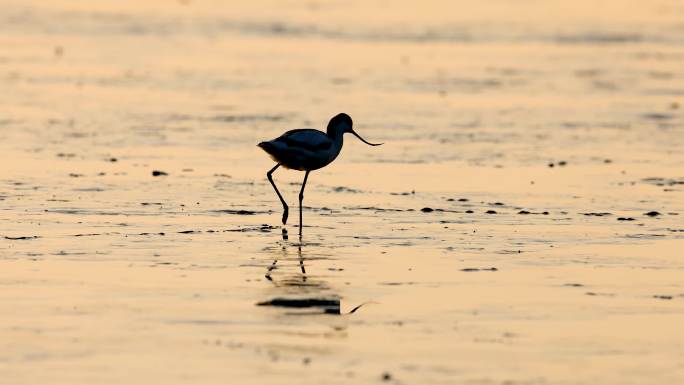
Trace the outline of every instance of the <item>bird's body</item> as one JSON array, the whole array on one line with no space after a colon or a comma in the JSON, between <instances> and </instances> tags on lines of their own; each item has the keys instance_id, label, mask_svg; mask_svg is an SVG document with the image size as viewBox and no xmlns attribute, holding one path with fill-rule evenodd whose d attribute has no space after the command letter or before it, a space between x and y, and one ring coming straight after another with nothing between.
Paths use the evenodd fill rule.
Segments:
<instances>
[{"instance_id":1,"label":"bird's body","mask_svg":"<svg viewBox=\"0 0 684 385\"><path fill-rule=\"evenodd\" d=\"M331 163L340 153L342 146L342 133L338 134L339 138L332 138L327 134L321 131L313 129L295 129L287 132L274 140L259 143L259 146L270 155L273 160L286 168L301 171L311 171L319 169Z\"/></svg>"},{"instance_id":2,"label":"bird's body","mask_svg":"<svg viewBox=\"0 0 684 385\"><path fill-rule=\"evenodd\" d=\"M367 142L352 129L353 122L347 114L341 113L331 119L325 132L313 129L297 129L288 131L275 139L257 144L278 164L267 173L267 178L275 190L283 205L284 211L282 221L286 225L288 214L288 207L282 196L278 190L272 178L272 173L280 166L290 169L306 172L299 196L300 220L299 234L302 235L302 205L304 188L310 172L326 166L336 159L342 149L344 133L351 133L367 144L374 146L379 145Z\"/></svg>"}]
</instances>

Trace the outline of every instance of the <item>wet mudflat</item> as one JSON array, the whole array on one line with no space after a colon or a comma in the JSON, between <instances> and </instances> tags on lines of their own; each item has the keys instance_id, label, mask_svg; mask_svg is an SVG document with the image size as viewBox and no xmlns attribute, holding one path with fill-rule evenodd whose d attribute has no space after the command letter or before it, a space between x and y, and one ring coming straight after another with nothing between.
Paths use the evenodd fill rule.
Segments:
<instances>
[{"instance_id":1,"label":"wet mudflat","mask_svg":"<svg viewBox=\"0 0 684 385\"><path fill-rule=\"evenodd\" d=\"M218 2L56 2L6 1L0 17L0 162L0 375L10 384L289 383L582 384L672 384L684 381L684 260L684 98L682 4L667 1L627 6L616 0L597 10L593 2L501 3L468 7L434 1L417 11L413 3L262 3L226 6ZM329 167L312 173L307 184L304 237L298 239L295 210L302 173L278 170L274 177L291 206L288 240L281 237L280 204L264 175L273 163L255 144L295 127L323 128L330 116L343 111L354 117L356 130L368 140L387 143L373 149L348 136L341 156Z\"/></svg>"}]
</instances>

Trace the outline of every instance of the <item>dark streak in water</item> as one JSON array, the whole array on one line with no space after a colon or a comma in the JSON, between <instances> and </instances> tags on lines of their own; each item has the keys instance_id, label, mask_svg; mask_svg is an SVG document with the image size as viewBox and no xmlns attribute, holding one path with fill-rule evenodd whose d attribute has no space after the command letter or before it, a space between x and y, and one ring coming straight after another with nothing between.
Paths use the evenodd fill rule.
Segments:
<instances>
[{"instance_id":1,"label":"dark streak in water","mask_svg":"<svg viewBox=\"0 0 684 385\"><path fill-rule=\"evenodd\" d=\"M285 115L217 115L210 118L209 120L221 122L251 122L260 121L277 122L285 119Z\"/></svg>"},{"instance_id":2,"label":"dark streak in water","mask_svg":"<svg viewBox=\"0 0 684 385\"><path fill-rule=\"evenodd\" d=\"M370 210L382 212L395 212L414 211L412 210L393 209L387 208L382 208L370 206L363 206L361 207L344 207L344 209L353 210Z\"/></svg>"},{"instance_id":3,"label":"dark streak in water","mask_svg":"<svg viewBox=\"0 0 684 385\"><path fill-rule=\"evenodd\" d=\"M667 235L663 234L628 234L624 236L627 238L636 238L640 239L655 238L665 237Z\"/></svg>"},{"instance_id":4,"label":"dark streak in water","mask_svg":"<svg viewBox=\"0 0 684 385\"><path fill-rule=\"evenodd\" d=\"M267 214L271 212L272 211L263 211L243 210L224 209L220 210L214 210L211 212L218 213L226 214L239 215L255 215L259 213L263 214Z\"/></svg>"},{"instance_id":5,"label":"dark streak in water","mask_svg":"<svg viewBox=\"0 0 684 385\"><path fill-rule=\"evenodd\" d=\"M234 229L230 229L222 230L225 232L272 232L270 231L278 228L277 226L273 226L266 224L262 224L261 226L247 227L240 228Z\"/></svg>"},{"instance_id":6,"label":"dark streak in water","mask_svg":"<svg viewBox=\"0 0 684 385\"><path fill-rule=\"evenodd\" d=\"M332 189L333 192L344 193L359 193L362 191L360 190L359 190L343 186L337 186Z\"/></svg>"},{"instance_id":7,"label":"dark streak in water","mask_svg":"<svg viewBox=\"0 0 684 385\"><path fill-rule=\"evenodd\" d=\"M571 34L560 35L556 36L555 41L559 43L568 44L613 44L636 43L644 41L645 37L639 34L629 32L617 33L595 32L588 32L586 33L582 33L570 35Z\"/></svg>"},{"instance_id":8,"label":"dark streak in water","mask_svg":"<svg viewBox=\"0 0 684 385\"><path fill-rule=\"evenodd\" d=\"M412 285L417 284L414 282L379 282L379 285L393 286Z\"/></svg>"},{"instance_id":9,"label":"dark streak in water","mask_svg":"<svg viewBox=\"0 0 684 385\"><path fill-rule=\"evenodd\" d=\"M302 309L309 308L318 308L325 314L340 314L340 299L310 298L301 298L297 299L281 298L274 298L274 299L257 303L257 306L267 306Z\"/></svg>"},{"instance_id":10,"label":"dark streak in water","mask_svg":"<svg viewBox=\"0 0 684 385\"><path fill-rule=\"evenodd\" d=\"M473 272L486 271L490 271L494 272L499 270L495 267L490 267L488 268L465 268L461 269L461 271L466 272Z\"/></svg>"},{"instance_id":11,"label":"dark streak in water","mask_svg":"<svg viewBox=\"0 0 684 385\"><path fill-rule=\"evenodd\" d=\"M658 186L667 186L684 185L684 179L678 178L669 178L653 177L645 178L640 181L648 184L652 184Z\"/></svg>"}]
</instances>

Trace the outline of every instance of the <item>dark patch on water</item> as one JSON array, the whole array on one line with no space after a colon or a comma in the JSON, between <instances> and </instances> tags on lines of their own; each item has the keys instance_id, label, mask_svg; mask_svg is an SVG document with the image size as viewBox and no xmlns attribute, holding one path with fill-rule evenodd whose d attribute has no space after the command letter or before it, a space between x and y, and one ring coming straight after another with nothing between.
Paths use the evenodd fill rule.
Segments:
<instances>
[{"instance_id":1,"label":"dark patch on water","mask_svg":"<svg viewBox=\"0 0 684 385\"><path fill-rule=\"evenodd\" d=\"M226 122L230 123L233 122L252 122L261 121L276 122L284 120L286 117L283 115L260 115L217 115L210 118L211 121Z\"/></svg>"},{"instance_id":2,"label":"dark patch on water","mask_svg":"<svg viewBox=\"0 0 684 385\"><path fill-rule=\"evenodd\" d=\"M377 284L381 285L392 286L413 285L417 283L414 282L380 282Z\"/></svg>"},{"instance_id":3,"label":"dark patch on water","mask_svg":"<svg viewBox=\"0 0 684 385\"><path fill-rule=\"evenodd\" d=\"M261 226L247 227L232 229L222 230L225 232L270 232L273 230L278 228L277 226L273 226L266 224L262 224ZM286 234L286 230L284 233Z\"/></svg>"},{"instance_id":4,"label":"dark patch on water","mask_svg":"<svg viewBox=\"0 0 684 385\"><path fill-rule=\"evenodd\" d=\"M0 126L3 125L8 125L20 122L18 120L4 119L0 119Z\"/></svg>"},{"instance_id":5,"label":"dark patch on water","mask_svg":"<svg viewBox=\"0 0 684 385\"><path fill-rule=\"evenodd\" d=\"M158 261L160 262L156 262L149 266L153 267L160 266L165 266L178 265L178 263L176 262Z\"/></svg>"},{"instance_id":6,"label":"dark patch on water","mask_svg":"<svg viewBox=\"0 0 684 385\"><path fill-rule=\"evenodd\" d=\"M220 210L213 210L212 212L224 214L239 215L247 215L266 214L272 212L270 211L258 211L239 209L240 210L230 209L222 209Z\"/></svg>"},{"instance_id":7,"label":"dark patch on water","mask_svg":"<svg viewBox=\"0 0 684 385\"><path fill-rule=\"evenodd\" d=\"M488 271L493 272L498 271L498 268L494 267L490 267L488 268L466 268L460 269L460 271L465 272L471 272Z\"/></svg>"},{"instance_id":8,"label":"dark patch on water","mask_svg":"<svg viewBox=\"0 0 684 385\"><path fill-rule=\"evenodd\" d=\"M684 178L670 178L652 177L648 177L650 178L645 178L640 181L648 184L652 184L658 186L667 186L684 185Z\"/></svg>"},{"instance_id":9,"label":"dark patch on water","mask_svg":"<svg viewBox=\"0 0 684 385\"><path fill-rule=\"evenodd\" d=\"M82 234L76 234L72 236L77 237L94 236L105 235L109 235L113 233L84 233Z\"/></svg>"},{"instance_id":10,"label":"dark patch on water","mask_svg":"<svg viewBox=\"0 0 684 385\"><path fill-rule=\"evenodd\" d=\"M339 187L335 187L331 190L334 192L343 193L343 192L348 193L360 193L361 191L359 190L343 186L337 186Z\"/></svg>"},{"instance_id":11,"label":"dark patch on water","mask_svg":"<svg viewBox=\"0 0 684 385\"><path fill-rule=\"evenodd\" d=\"M594 32L585 32L587 33L571 34L565 34L557 35L554 39L557 43L566 44L595 44L599 45L610 44L615 44L636 43L644 41L645 37L639 34L626 32L620 33Z\"/></svg>"},{"instance_id":12,"label":"dark patch on water","mask_svg":"<svg viewBox=\"0 0 684 385\"><path fill-rule=\"evenodd\" d=\"M10 240L24 240L37 239L41 237L39 236L19 236L15 237L11 236L4 236L5 239Z\"/></svg>"},{"instance_id":13,"label":"dark patch on water","mask_svg":"<svg viewBox=\"0 0 684 385\"><path fill-rule=\"evenodd\" d=\"M424 207L419 211L426 213L427 213L435 211L435 210L429 207Z\"/></svg>"},{"instance_id":14,"label":"dark patch on water","mask_svg":"<svg viewBox=\"0 0 684 385\"><path fill-rule=\"evenodd\" d=\"M642 115L642 118L649 120L662 121L666 120L670 120L674 118L675 117L671 114L657 113L647 113Z\"/></svg>"},{"instance_id":15,"label":"dark patch on water","mask_svg":"<svg viewBox=\"0 0 684 385\"><path fill-rule=\"evenodd\" d=\"M398 212L411 211L415 211L412 209L407 209L407 210L388 208L382 208L371 206L360 206L358 207L344 207L344 209L353 210L371 210L381 212Z\"/></svg>"},{"instance_id":16,"label":"dark patch on water","mask_svg":"<svg viewBox=\"0 0 684 385\"><path fill-rule=\"evenodd\" d=\"M550 162L548 165L549 168L552 168L556 166L554 165L558 165L559 167L563 167L567 165L567 161L559 161L556 163Z\"/></svg>"},{"instance_id":17,"label":"dark patch on water","mask_svg":"<svg viewBox=\"0 0 684 385\"><path fill-rule=\"evenodd\" d=\"M506 249L502 250L496 251L497 254L503 254L507 255L516 254L520 254L523 252L520 250L515 250Z\"/></svg>"},{"instance_id":18,"label":"dark patch on water","mask_svg":"<svg viewBox=\"0 0 684 385\"><path fill-rule=\"evenodd\" d=\"M280 22L262 23L255 23L223 23L222 28L229 27L234 28L244 33L274 35L284 37L300 37L320 38L340 40L367 41L430 42L464 42L472 40L470 34L459 28L436 28L420 29L404 27L395 29L365 30L356 29L348 30L325 28L310 24L302 24L298 25Z\"/></svg>"},{"instance_id":19,"label":"dark patch on water","mask_svg":"<svg viewBox=\"0 0 684 385\"><path fill-rule=\"evenodd\" d=\"M100 211L96 211L76 209L45 209L44 212L49 212L54 213L76 215L92 215L113 216L117 216L121 215L125 216L134 215L146 216L155 215L159 215L155 213L135 212L137 213L125 213L114 211L108 212Z\"/></svg>"},{"instance_id":20,"label":"dark patch on water","mask_svg":"<svg viewBox=\"0 0 684 385\"><path fill-rule=\"evenodd\" d=\"M665 237L667 235L663 234L629 234L625 235L626 238L643 239L649 239Z\"/></svg>"},{"instance_id":21,"label":"dark patch on water","mask_svg":"<svg viewBox=\"0 0 684 385\"><path fill-rule=\"evenodd\" d=\"M87 255L91 253L85 252L70 252L63 250L60 251L55 253L51 253L51 255L67 256L70 255ZM96 252L96 254L102 254L104 253Z\"/></svg>"},{"instance_id":22,"label":"dark patch on water","mask_svg":"<svg viewBox=\"0 0 684 385\"><path fill-rule=\"evenodd\" d=\"M301 309L315 309L324 314L334 314L338 315L341 314L340 309L340 299L312 298L297 298L293 299L289 298L274 298L274 299L257 303L257 306L266 306Z\"/></svg>"}]
</instances>

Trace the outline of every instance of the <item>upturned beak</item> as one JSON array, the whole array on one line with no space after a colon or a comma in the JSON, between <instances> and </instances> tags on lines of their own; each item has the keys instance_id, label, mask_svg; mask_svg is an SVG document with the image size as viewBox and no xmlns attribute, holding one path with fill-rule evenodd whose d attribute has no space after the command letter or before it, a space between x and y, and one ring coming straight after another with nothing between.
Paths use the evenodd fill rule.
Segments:
<instances>
[{"instance_id":1,"label":"upturned beak","mask_svg":"<svg viewBox=\"0 0 684 385\"><path fill-rule=\"evenodd\" d=\"M384 144L382 143L371 143L362 138L362 137L353 130L350 131L350 132L363 142L371 146L378 146Z\"/></svg>"}]
</instances>

